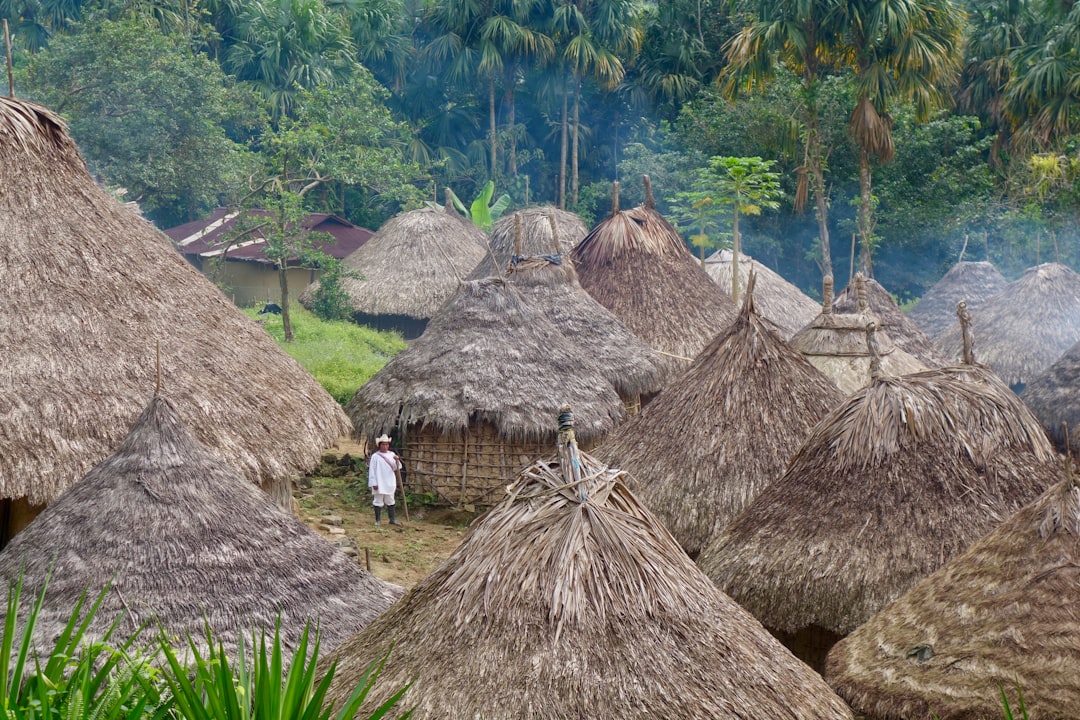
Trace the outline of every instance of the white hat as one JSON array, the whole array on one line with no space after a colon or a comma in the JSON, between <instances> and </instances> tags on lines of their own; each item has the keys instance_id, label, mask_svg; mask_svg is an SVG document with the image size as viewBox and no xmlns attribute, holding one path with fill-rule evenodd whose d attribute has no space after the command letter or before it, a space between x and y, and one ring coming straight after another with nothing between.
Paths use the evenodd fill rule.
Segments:
<instances>
[{"instance_id":1,"label":"white hat","mask_svg":"<svg viewBox=\"0 0 1080 720\"><path fill-rule=\"evenodd\" d=\"M379 437L375 441L377 445L383 443L391 443L391 438L385 433Z\"/></svg>"}]
</instances>

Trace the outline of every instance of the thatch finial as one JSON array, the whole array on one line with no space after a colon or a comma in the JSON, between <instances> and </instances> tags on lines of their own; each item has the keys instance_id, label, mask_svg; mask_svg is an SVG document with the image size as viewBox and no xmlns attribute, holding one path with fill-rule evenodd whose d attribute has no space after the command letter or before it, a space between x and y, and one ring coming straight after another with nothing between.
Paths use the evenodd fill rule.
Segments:
<instances>
[{"instance_id":1,"label":"thatch finial","mask_svg":"<svg viewBox=\"0 0 1080 720\"><path fill-rule=\"evenodd\" d=\"M573 426L574 420L571 405L564 405L559 409L558 422L558 452L561 469L563 476L567 481L576 485L579 491L579 496L582 503L587 501L584 485L582 484L581 463Z\"/></svg>"},{"instance_id":2,"label":"thatch finial","mask_svg":"<svg viewBox=\"0 0 1080 720\"><path fill-rule=\"evenodd\" d=\"M553 213L549 211L545 213L547 219L551 230L555 254L557 255L561 255L561 245L558 230L557 223Z\"/></svg>"},{"instance_id":3,"label":"thatch finial","mask_svg":"<svg viewBox=\"0 0 1080 720\"><path fill-rule=\"evenodd\" d=\"M743 317L748 317L750 313L755 310L754 304L753 293L757 277L757 273L751 268L744 292L744 296L740 314Z\"/></svg>"},{"instance_id":4,"label":"thatch finial","mask_svg":"<svg viewBox=\"0 0 1080 720\"><path fill-rule=\"evenodd\" d=\"M448 186L445 190L445 204L444 208L446 213L451 214L457 214L456 208L453 203L453 194L451 189Z\"/></svg>"},{"instance_id":5,"label":"thatch finial","mask_svg":"<svg viewBox=\"0 0 1080 720\"><path fill-rule=\"evenodd\" d=\"M162 383L161 361L160 350L160 339L155 342L156 366L156 377L155 396L159 394L161 389Z\"/></svg>"},{"instance_id":6,"label":"thatch finial","mask_svg":"<svg viewBox=\"0 0 1080 720\"><path fill-rule=\"evenodd\" d=\"M975 359L973 346L974 340L971 327L972 323L972 319L967 306L967 302L962 300L957 305L957 314L961 326L962 342L962 362L967 365L975 365Z\"/></svg>"},{"instance_id":7,"label":"thatch finial","mask_svg":"<svg viewBox=\"0 0 1080 720\"><path fill-rule=\"evenodd\" d=\"M645 206L650 209L655 209L656 207L650 176L646 174L647 175L643 175L643 182L645 190Z\"/></svg>"},{"instance_id":8,"label":"thatch finial","mask_svg":"<svg viewBox=\"0 0 1080 720\"><path fill-rule=\"evenodd\" d=\"M612 198L611 217L617 215L620 210L620 200L619 196L620 186L619 181L613 181L612 190Z\"/></svg>"},{"instance_id":9,"label":"thatch finial","mask_svg":"<svg viewBox=\"0 0 1080 720\"><path fill-rule=\"evenodd\" d=\"M868 311L869 306L867 288L865 275L861 271L856 273L855 278L855 284L857 299L857 308L860 313Z\"/></svg>"},{"instance_id":10,"label":"thatch finial","mask_svg":"<svg viewBox=\"0 0 1080 720\"><path fill-rule=\"evenodd\" d=\"M834 281L832 275L826 275L823 279L823 302L822 313L826 315L831 315L833 311Z\"/></svg>"},{"instance_id":11,"label":"thatch finial","mask_svg":"<svg viewBox=\"0 0 1080 720\"><path fill-rule=\"evenodd\" d=\"M870 361L870 372L871 380L878 380L883 374L881 359L880 347L876 333L877 324L872 321L866 324L867 345Z\"/></svg>"}]
</instances>

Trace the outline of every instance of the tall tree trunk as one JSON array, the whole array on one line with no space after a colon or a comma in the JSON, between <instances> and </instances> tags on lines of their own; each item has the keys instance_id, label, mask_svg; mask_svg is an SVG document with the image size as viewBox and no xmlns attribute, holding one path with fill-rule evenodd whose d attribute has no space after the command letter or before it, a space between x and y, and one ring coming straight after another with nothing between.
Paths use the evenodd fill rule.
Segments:
<instances>
[{"instance_id":1,"label":"tall tree trunk","mask_svg":"<svg viewBox=\"0 0 1080 720\"><path fill-rule=\"evenodd\" d=\"M508 154L508 172L511 177L517 177L518 173L516 150L516 106L515 97L516 85L515 81L516 69L511 65L504 79L506 87L504 99L507 109L507 124L509 145Z\"/></svg>"},{"instance_id":2,"label":"tall tree trunk","mask_svg":"<svg viewBox=\"0 0 1080 720\"><path fill-rule=\"evenodd\" d=\"M867 279L873 277L871 253L872 233L872 178L869 153L864 149L859 149L860 163L859 171L860 193L860 200L857 223L861 242L861 250L860 267Z\"/></svg>"},{"instance_id":3,"label":"tall tree trunk","mask_svg":"<svg viewBox=\"0 0 1080 720\"><path fill-rule=\"evenodd\" d=\"M580 78L575 73L574 82L573 130L572 135L572 148L571 155L572 173L571 186L572 204L576 207L579 200L579 163L580 109L580 93L581 83Z\"/></svg>"},{"instance_id":4,"label":"tall tree trunk","mask_svg":"<svg viewBox=\"0 0 1080 720\"><path fill-rule=\"evenodd\" d=\"M741 238L739 226L739 205L737 197L733 209L733 238L732 261L732 285L731 292L734 304L738 304L740 292L740 268L739 264L741 249Z\"/></svg>"},{"instance_id":5,"label":"tall tree trunk","mask_svg":"<svg viewBox=\"0 0 1080 720\"><path fill-rule=\"evenodd\" d=\"M561 134L560 162L558 196L558 207L565 210L566 190L566 178L568 147L568 102L566 80L564 75L562 99Z\"/></svg>"},{"instance_id":6,"label":"tall tree trunk","mask_svg":"<svg viewBox=\"0 0 1080 720\"><path fill-rule=\"evenodd\" d=\"M818 221L821 252L823 277L833 278L828 222L828 208L823 166L822 151L818 134L816 108L811 113L811 120L808 125L807 136L807 148L808 170L815 201L816 216Z\"/></svg>"},{"instance_id":7,"label":"tall tree trunk","mask_svg":"<svg viewBox=\"0 0 1080 720\"><path fill-rule=\"evenodd\" d=\"M285 261L280 261L278 268L279 285L281 297L281 307L284 338L286 342L294 342L294 336L289 307L289 293L287 273L287 265Z\"/></svg>"},{"instance_id":8,"label":"tall tree trunk","mask_svg":"<svg viewBox=\"0 0 1080 720\"><path fill-rule=\"evenodd\" d=\"M497 166L497 133L496 110L496 100L494 74L489 77L489 129L490 151L490 179L494 180L496 176Z\"/></svg>"}]
</instances>

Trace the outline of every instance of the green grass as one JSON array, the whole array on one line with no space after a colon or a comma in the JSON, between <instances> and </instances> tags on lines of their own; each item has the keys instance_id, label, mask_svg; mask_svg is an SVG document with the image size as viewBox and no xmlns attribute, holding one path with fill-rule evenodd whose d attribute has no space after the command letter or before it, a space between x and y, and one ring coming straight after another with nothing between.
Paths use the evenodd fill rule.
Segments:
<instances>
[{"instance_id":1,"label":"green grass","mask_svg":"<svg viewBox=\"0 0 1080 720\"><path fill-rule=\"evenodd\" d=\"M346 321L324 321L297 304L292 304L290 311L295 339L292 343L285 343L281 316L272 314L259 317L257 308L246 309L245 314L259 322L283 349L313 375L334 398L343 405L351 399L358 388L362 385L395 355L405 349L406 343L398 333L379 331Z\"/></svg>"}]
</instances>

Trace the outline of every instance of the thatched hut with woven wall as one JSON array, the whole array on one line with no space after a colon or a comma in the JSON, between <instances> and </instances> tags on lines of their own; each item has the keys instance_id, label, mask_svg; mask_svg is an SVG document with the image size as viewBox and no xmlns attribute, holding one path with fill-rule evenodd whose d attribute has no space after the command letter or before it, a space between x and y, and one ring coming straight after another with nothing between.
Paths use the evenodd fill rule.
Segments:
<instances>
[{"instance_id":1,"label":"thatched hut with woven wall","mask_svg":"<svg viewBox=\"0 0 1080 720\"><path fill-rule=\"evenodd\" d=\"M1067 266L1057 263L1046 263L1029 269L1017 280L1000 293L986 300L975 317L975 326L979 338L977 350L982 361L1018 392L1051 365L1080 340L1080 276ZM938 350L950 359L959 358L962 346L961 328L955 323L934 340Z\"/></svg>"},{"instance_id":2,"label":"thatched hut with woven wall","mask_svg":"<svg viewBox=\"0 0 1080 720\"><path fill-rule=\"evenodd\" d=\"M698 559L700 566L720 587L781 637L802 657L818 668L829 646L1040 494L1055 481L1055 454L1040 425L1014 394L989 372L974 365L893 377L877 373L870 385L850 396L815 427L780 479L768 486Z\"/></svg>"},{"instance_id":3,"label":"thatched hut with woven wall","mask_svg":"<svg viewBox=\"0 0 1080 720\"><path fill-rule=\"evenodd\" d=\"M273 631L279 617L283 646L293 648L308 621L318 622L323 647L334 647L363 627L401 595L402 589L381 581L308 528L300 519L286 512L195 439L179 418L179 412L167 398L155 395L116 450L43 512L0 553L0 587L8 588L21 578L24 614L48 583L34 636L36 645L47 653L68 620L79 596L86 591L93 598L108 585L87 640L98 640L112 623L119 620L113 640L121 643L145 623L149 642L154 636L158 624L184 648L187 636L204 639L206 623L231 653L241 633Z\"/></svg>"},{"instance_id":4,"label":"thatched hut with woven wall","mask_svg":"<svg viewBox=\"0 0 1080 720\"><path fill-rule=\"evenodd\" d=\"M361 387L345 409L360 435L372 438L384 432L401 436L402 457L413 486L435 493L444 502L485 506L496 503L521 469L551 446L553 432L544 419L553 416L564 401L574 402L579 420L579 437L589 446L601 440L625 415L624 404L596 358L590 356L527 302L518 289L501 276L464 282L429 324L428 330Z\"/></svg>"},{"instance_id":5,"label":"thatched hut with woven wall","mask_svg":"<svg viewBox=\"0 0 1080 720\"><path fill-rule=\"evenodd\" d=\"M991 262L962 261L955 264L939 281L929 288L907 314L930 338L935 338L955 322L955 307L961 300L966 301L970 310L977 311L986 300L1005 289L1008 282Z\"/></svg>"},{"instance_id":6,"label":"thatched hut with woven wall","mask_svg":"<svg viewBox=\"0 0 1080 720\"><path fill-rule=\"evenodd\" d=\"M361 247L345 259L345 265L361 276L342 279L342 288L348 296L355 322L379 329L399 330L409 340L423 333L428 321L455 291L459 280L469 275L487 253L487 238L484 232L449 206L445 208L424 208L403 213L389 220ZM316 286L312 286L302 299L310 298Z\"/></svg>"},{"instance_id":7,"label":"thatched hut with woven wall","mask_svg":"<svg viewBox=\"0 0 1080 720\"><path fill-rule=\"evenodd\" d=\"M337 661L337 671L326 698L339 704L349 695L371 661L391 654L359 714L366 714L407 683L413 683L401 700L417 720L604 718L608 720L713 719L751 716L778 720L851 718L850 712L812 670L796 660L747 613L715 588L622 482L623 474L575 450L571 429L561 422L558 459L537 461L523 471L502 503L474 524L456 552L376 621L322 662Z\"/></svg>"},{"instance_id":8,"label":"thatched hut with woven wall","mask_svg":"<svg viewBox=\"0 0 1080 720\"><path fill-rule=\"evenodd\" d=\"M599 460L620 465L629 473L629 484L693 559L767 484L779 478L815 423L844 399L838 388L784 341L775 326L756 313L759 276L751 274L740 314L728 330L709 343L689 369L675 380L636 417L621 425L595 452Z\"/></svg>"},{"instance_id":9,"label":"thatched hut with woven wall","mask_svg":"<svg viewBox=\"0 0 1080 720\"><path fill-rule=\"evenodd\" d=\"M348 420L332 397L267 335L174 250L166 237L95 184L60 118L41 106L0 97L0 269L8 279L4 327L0 335L0 417L0 516L12 522L0 535L0 544L34 512L53 500L118 446L156 385L156 347L160 347L160 365L182 419L195 435L250 481L261 485L283 504L291 504L290 479L318 464L323 449L349 430Z\"/></svg>"},{"instance_id":10,"label":"thatched hut with woven wall","mask_svg":"<svg viewBox=\"0 0 1080 720\"><path fill-rule=\"evenodd\" d=\"M757 275L755 306L760 315L777 325L786 341L815 319L821 309L821 305L775 271L745 255L740 255L738 284L741 289L746 288L751 270ZM722 249L707 258L705 264L706 271L721 288L730 295L732 291L732 250Z\"/></svg>"},{"instance_id":11,"label":"thatched hut with woven wall","mask_svg":"<svg viewBox=\"0 0 1080 720\"><path fill-rule=\"evenodd\" d=\"M865 304L876 317L879 329L883 330L897 347L916 358L927 368L939 367L949 363L938 353L930 337L900 309L889 292L873 278L864 279ZM836 297L834 304L834 312L842 314L859 314L861 305L859 295L858 284L852 282Z\"/></svg>"},{"instance_id":12,"label":"thatched hut with woven wall","mask_svg":"<svg viewBox=\"0 0 1080 720\"><path fill-rule=\"evenodd\" d=\"M866 342L866 326L872 322L877 328L878 351L883 371L891 375L903 375L928 369L921 361L895 345L888 333L880 330L879 320L866 301L857 306L858 312L851 314L837 313L833 305L832 277L825 280L821 312L811 323L790 339L790 345L804 355L810 363L836 384L845 396L869 384L871 359ZM857 274L856 283L862 282L862 275Z\"/></svg>"},{"instance_id":13,"label":"thatched hut with woven wall","mask_svg":"<svg viewBox=\"0 0 1080 720\"><path fill-rule=\"evenodd\" d=\"M504 273L515 254L526 257L553 254L569 255L572 250L588 233L588 228L580 217L572 213L548 205L515 211L498 219L493 226L488 244L490 250L473 269L468 279L479 279ZM520 233L514 229L520 224ZM552 220L556 226L553 232Z\"/></svg>"},{"instance_id":14,"label":"thatched hut with woven wall","mask_svg":"<svg viewBox=\"0 0 1080 720\"><path fill-rule=\"evenodd\" d=\"M618 183L614 195L612 215L600 223L575 247L572 256L582 287L613 314L633 333L651 347L666 354L669 376L685 370L707 343L735 319L736 309L730 297L715 284L687 248L677 231L656 211L651 189L646 175L647 200L645 204L628 211L618 210Z\"/></svg>"},{"instance_id":15,"label":"thatched hut with woven wall","mask_svg":"<svg viewBox=\"0 0 1080 720\"><path fill-rule=\"evenodd\" d=\"M1062 451L1069 449L1074 453L1080 452L1080 342L1068 351L1024 388L1020 397L1042 423L1051 438ZM1066 440L1063 422L1068 428L1069 438Z\"/></svg>"},{"instance_id":16,"label":"thatched hut with woven wall","mask_svg":"<svg viewBox=\"0 0 1080 720\"><path fill-rule=\"evenodd\" d=\"M938 717L944 720L977 720L1003 717L1001 694L1005 693L1018 718L1021 692L1028 716L1042 720L1072 720L1080 716L1080 684L1075 677L1080 661L1080 627L1075 614L1079 593L1075 571L1080 565L1080 491L1073 476L1055 486L882 611L832 649L827 661L826 678L860 713L879 720Z\"/></svg>"}]
</instances>

